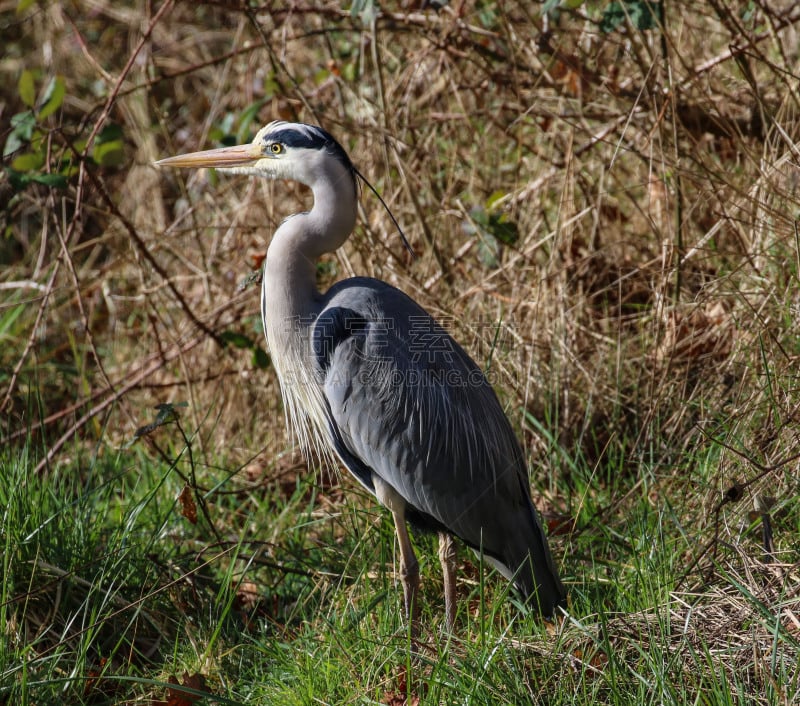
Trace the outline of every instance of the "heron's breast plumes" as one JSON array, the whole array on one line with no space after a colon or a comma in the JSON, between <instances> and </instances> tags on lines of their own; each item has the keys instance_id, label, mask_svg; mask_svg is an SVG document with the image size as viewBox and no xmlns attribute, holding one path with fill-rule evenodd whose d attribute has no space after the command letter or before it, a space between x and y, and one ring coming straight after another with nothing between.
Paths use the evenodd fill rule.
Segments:
<instances>
[{"instance_id":1,"label":"heron's breast plumes","mask_svg":"<svg viewBox=\"0 0 800 706\"><path fill-rule=\"evenodd\" d=\"M306 458L326 462L335 460L334 452L329 443L329 420L323 391L314 369L309 364L309 332L314 320L313 315L283 314L272 306L262 291L262 313L266 337L272 363L277 375L285 408L287 427L289 433L297 442Z\"/></svg>"}]
</instances>

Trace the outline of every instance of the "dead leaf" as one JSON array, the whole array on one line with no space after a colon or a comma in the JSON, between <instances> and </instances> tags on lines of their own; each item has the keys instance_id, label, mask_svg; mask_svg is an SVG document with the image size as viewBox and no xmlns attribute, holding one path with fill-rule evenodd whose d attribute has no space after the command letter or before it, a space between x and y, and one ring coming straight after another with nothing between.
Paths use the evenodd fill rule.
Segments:
<instances>
[{"instance_id":1,"label":"dead leaf","mask_svg":"<svg viewBox=\"0 0 800 706\"><path fill-rule=\"evenodd\" d=\"M153 701L151 706L191 706L204 697L188 692L180 688L173 688L169 687L167 690L167 696L166 700ZM169 676L168 682L173 685L204 692L206 691L206 681L204 676L198 673L190 675L184 671L182 682L180 684L175 676Z\"/></svg>"},{"instance_id":2,"label":"dead leaf","mask_svg":"<svg viewBox=\"0 0 800 706\"><path fill-rule=\"evenodd\" d=\"M548 535L553 536L561 536L573 534L577 528L577 518L566 514L551 514L543 516L548 528Z\"/></svg>"},{"instance_id":3,"label":"dead leaf","mask_svg":"<svg viewBox=\"0 0 800 706\"><path fill-rule=\"evenodd\" d=\"M408 692L407 671L405 667L401 668L395 681L396 691L386 692L383 702L387 706L419 706L420 700L420 695L412 694L410 700L405 696Z\"/></svg>"},{"instance_id":4,"label":"dead leaf","mask_svg":"<svg viewBox=\"0 0 800 706\"><path fill-rule=\"evenodd\" d=\"M341 71L338 65L333 59L329 59L327 63L327 68L333 76L340 77L341 75Z\"/></svg>"},{"instance_id":5,"label":"dead leaf","mask_svg":"<svg viewBox=\"0 0 800 706\"><path fill-rule=\"evenodd\" d=\"M181 505L181 514L189 520L193 524L197 524L197 508L192 494L192 490L188 485L183 488L179 497L179 501Z\"/></svg>"},{"instance_id":6,"label":"dead leaf","mask_svg":"<svg viewBox=\"0 0 800 706\"><path fill-rule=\"evenodd\" d=\"M664 231L668 228L670 213L669 194L664 180L660 178L652 177L649 182L648 187L649 194L648 203L648 210L653 221L656 226L660 231Z\"/></svg>"},{"instance_id":7,"label":"dead leaf","mask_svg":"<svg viewBox=\"0 0 800 706\"><path fill-rule=\"evenodd\" d=\"M242 581L235 589L235 596L234 607L238 612L246 630L252 630L255 626L254 617L257 615L259 606L261 602L261 596L257 584L249 581Z\"/></svg>"},{"instance_id":8,"label":"dead leaf","mask_svg":"<svg viewBox=\"0 0 800 706\"><path fill-rule=\"evenodd\" d=\"M575 97L579 97L583 95L585 88L588 88L578 64L571 56L569 61L556 60L551 67L551 73L556 83L561 85L563 91L568 95Z\"/></svg>"},{"instance_id":9,"label":"dead leaf","mask_svg":"<svg viewBox=\"0 0 800 706\"><path fill-rule=\"evenodd\" d=\"M236 607L242 610L251 610L256 607L260 599L260 592L256 583L249 581L243 581L237 586L235 597L235 603Z\"/></svg>"},{"instance_id":10,"label":"dead leaf","mask_svg":"<svg viewBox=\"0 0 800 706\"><path fill-rule=\"evenodd\" d=\"M578 648L572 651L570 655L570 661L573 669L588 676L601 673L608 663L608 655L601 651L593 652L588 660L582 649ZM587 666L592 669L586 670Z\"/></svg>"},{"instance_id":11,"label":"dead leaf","mask_svg":"<svg viewBox=\"0 0 800 706\"><path fill-rule=\"evenodd\" d=\"M710 358L717 361L726 359L732 351L735 334L735 327L732 317L722 302L713 302L687 313L673 310L665 315L665 332L664 337L656 352L657 361L674 361L678 360L691 361L701 358Z\"/></svg>"},{"instance_id":12,"label":"dead leaf","mask_svg":"<svg viewBox=\"0 0 800 706\"><path fill-rule=\"evenodd\" d=\"M418 706L420 702L419 696L413 695L410 701L407 700L404 694L396 692L387 692L382 703L386 704L386 706Z\"/></svg>"},{"instance_id":13,"label":"dead leaf","mask_svg":"<svg viewBox=\"0 0 800 706\"><path fill-rule=\"evenodd\" d=\"M96 667L88 670L87 677L84 688L84 696L91 700L102 696L107 697L119 692L120 690L120 683L112 679L107 676L103 677L103 672L107 663L107 658L102 657Z\"/></svg>"}]
</instances>

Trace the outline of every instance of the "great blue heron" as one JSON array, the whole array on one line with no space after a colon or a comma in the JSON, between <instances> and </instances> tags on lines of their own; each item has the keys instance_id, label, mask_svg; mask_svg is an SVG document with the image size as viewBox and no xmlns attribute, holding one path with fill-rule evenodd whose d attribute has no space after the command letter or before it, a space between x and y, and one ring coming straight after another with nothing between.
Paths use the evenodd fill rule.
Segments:
<instances>
[{"instance_id":1,"label":"great blue heron","mask_svg":"<svg viewBox=\"0 0 800 706\"><path fill-rule=\"evenodd\" d=\"M166 158L156 164L174 167L213 167L226 172L297 181L311 188L314 200L311 210L288 217L277 229L268 248L264 269L261 305L265 334L285 402L287 420L306 456L336 457L392 513L398 537L405 608L412 627L417 621L418 565L405 523L439 532L439 555L444 573L446 621L451 628L455 617L455 549L451 536L460 538L515 584L528 602L544 616L551 616L566 596L531 498L523 451L494 392L478 366L443 328L420 306L394 286L368 277L348 278L321 294L316 287L316 262L321 255L342 247L354 228L357 211L357 171L341 145L324 129L304 124L276 121L259 130L252 143Z\"/></svg>"}]
</instances>

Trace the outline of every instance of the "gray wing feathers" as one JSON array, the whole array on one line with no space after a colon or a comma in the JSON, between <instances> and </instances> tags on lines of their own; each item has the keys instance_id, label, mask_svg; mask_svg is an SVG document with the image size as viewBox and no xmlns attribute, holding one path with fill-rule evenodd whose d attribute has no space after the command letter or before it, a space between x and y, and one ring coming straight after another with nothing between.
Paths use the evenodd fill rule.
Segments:
<instances>
[{"instance_id":1,"label":"gray wing feathers","mask_svg":"<svg viewBox=\"0 0 800 706\"><path fill-rule=\"evenodd\" d=\"M400 291L377 280L358 278L330 291L311 338L337 441L360 463L356 475L366 467L392 486L406 501L411 510L421 514L499 562L527 596L536 593L543 613L549 614L565 595L530 497L523 453L495 394L478 367L460 347L425 311Z\"/></svg>"}]
</instances>

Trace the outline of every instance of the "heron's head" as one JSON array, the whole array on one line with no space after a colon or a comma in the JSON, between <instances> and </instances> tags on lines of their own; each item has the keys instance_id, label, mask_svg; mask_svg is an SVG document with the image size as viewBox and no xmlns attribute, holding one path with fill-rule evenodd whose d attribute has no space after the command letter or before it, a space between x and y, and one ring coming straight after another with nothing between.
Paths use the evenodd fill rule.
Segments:
<instances>
[{"instance_id":1,"label":"heron's head","mask_svg":"<svg viewBox=\"0 0 800 706\"><path fill-rule=\"evenodd\" d=\"M341 145L327 132L320 127L299 123L275 121L260 129L251 143L187 154L160 160L156 164L160 166L201 168L212 167L225 172L245 174L275 179L285 179L298 181L312 187L322 180L333 183L347 178L354 187L356 173L355 168Z\"/></svg>"}]
</instances>

